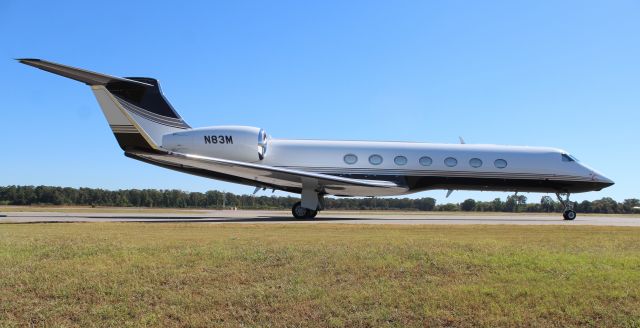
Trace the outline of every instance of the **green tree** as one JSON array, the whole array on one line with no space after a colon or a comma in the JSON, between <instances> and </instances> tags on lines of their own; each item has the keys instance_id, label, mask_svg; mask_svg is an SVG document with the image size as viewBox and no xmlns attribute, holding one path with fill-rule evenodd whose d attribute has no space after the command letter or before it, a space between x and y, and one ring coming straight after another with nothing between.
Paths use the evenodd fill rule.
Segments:
<instances>
[{"instance_id":1,"label":"green tree","mask_svg":"<svg viewBox=\"0 0 640 328\"><path fill-rule=\"evenodd\" d=\"M622 206L624 214L625 213L632 213L636 210L633 208L640 207L640 200L638 199L625 199L623 202Z\"/></svg>"},{"instance_id":2,"label":"green tree","mask_svg":"<svg viewBox=\"0 0 640 328\"><path fill-rule=\"evenodd\" d=\"M548 213L556 211L555 210L555 203L551 197L549 196L543 196L540 202L541 208L543 211Z\"/></svg>"},{"instance_id":3,"label":"green tree","mask_svg":"<svg viewBox=\"0 0 640 328\"><path fill-rule=\"evenodd\" d=\"M476 201L472 199L467 199L460 204L460 209L463 211L472 211L475 209L476 205Z\"/></svg>"},{"instance_id":4,"label":"green tree","mask_svg":"<svg viewBox=\"0 0 640 328\"><path fill-rule=\"evenodd\" d=\"M500 198L495 198L491 203L491 211L500 212L504 210L505 205Z\"/></svg>"}]
</instances>

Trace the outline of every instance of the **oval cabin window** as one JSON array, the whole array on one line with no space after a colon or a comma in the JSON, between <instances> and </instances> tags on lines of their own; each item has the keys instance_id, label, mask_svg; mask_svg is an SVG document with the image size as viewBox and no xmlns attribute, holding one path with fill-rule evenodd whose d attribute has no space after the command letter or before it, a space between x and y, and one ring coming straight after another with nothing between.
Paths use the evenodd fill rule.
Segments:
<instances>
[{"instance_id":1,"label":"oval cabin window","mask_svg":"<svg viewBox=\"0 0 640 328\"><path fill-rule=\"evenodd\" d=\"M428 166L432 165L432 159L430 157L426 156L422 157L419 160L420 165L424 166Z\"/></svg>"},{"instance_id":2,"label":"oval cabin window","mask_svg":"<svg viewBox=\"0 0 640 328\"><path fill-rule=\"evenodd\" d=\"M369 160L370 164L374 165L378 165L382 163L383 162L383 158L379 155L375 154L369 157Z\"/></svg>"},{"instance_id":3,"label":"oval cabin window","mask_svg":"<svg viewBox=\"0 0 640 328\"><path fill-rule=\"evenodd\" d=\"M394 159L394 163L399 166L406 165L408 161L406 157L402 156L396 156Z\"/></svg>"},{"instance_id":4,"label":"oval cabin window","mask_svg":"<svg viewBox=\"0 0 640 328\"><path fill-rule=\"evenodd\" d=\"M498 159L496 160L495 160L494 164L496 168L500 168L501 169L507 167L507 161L503 159Z\"/></svg>"},{"instance_id":5,"label":"oval cabin window","mask_svg":"<svg viewBox=\"0 0 640 328\"><path fill-rule=\"evenodd\" d=\"M352 154L346 154L343 159L345 163L351 165L356 163L358 159L356 155Z\"/></svg>"},{"instance_id":6,"label":"oval cabin window","mask_svg":"<svg viewBox=\"0 0 640 328\"><path fill-rule=\"evenodd\" d=\"M478 158L471 158L469 162L470 166L475 167L473 168L478 168L482 166L482 160L481 160Z\"/></svg>"},{"instance_id":7,"label":"oval cabin window","mask_svg":"<svg viewBox=\"0 0 640 328\"><path fill-rule=\"evenodd\" d=\"M457 165L457 159L456 159L452 157L447 157L444 162L446 166L451 167L453 167Z\"/></svg>"}]
</instances>

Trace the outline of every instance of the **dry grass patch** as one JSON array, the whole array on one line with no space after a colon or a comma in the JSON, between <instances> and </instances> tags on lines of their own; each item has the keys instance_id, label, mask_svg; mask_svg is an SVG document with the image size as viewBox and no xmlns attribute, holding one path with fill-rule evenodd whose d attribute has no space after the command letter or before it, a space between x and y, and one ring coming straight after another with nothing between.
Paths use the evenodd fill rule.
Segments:
<instances>
[{"instance_id":1,"label":"dry grass patch","mask_svg":"<svg viewBox=\"0 0 640 328\"><path fill-rule=\"evenodd\" d=\"M112 223L73 223L69 224L0 224L0 326L48 325L57 326L395 326L640 326L640 229L623 227L543 226L390 226L310 224L282 225L240 225Z\"/></svg>"}]
</instances>

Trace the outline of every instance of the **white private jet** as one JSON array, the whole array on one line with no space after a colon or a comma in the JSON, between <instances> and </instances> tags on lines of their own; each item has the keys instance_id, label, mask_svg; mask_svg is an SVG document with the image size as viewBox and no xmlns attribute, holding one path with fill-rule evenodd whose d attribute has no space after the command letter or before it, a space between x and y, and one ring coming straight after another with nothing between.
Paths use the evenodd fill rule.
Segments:
<instances>
[{"instance_id":1,"label":"white private jet","mask_svg":"<svg viewBox=\"0 0 640 328\"><path fill-rule=\"evenodd\" d=\"M570 193L597 191L615 184L610 179L581 163L565 151L553 148L466 144L441 144L405 142L298 140L277 139L270 136L261 128L245 126L219 126L191 128L164 98L157 79L137 77L122 78L93 72L38 59L17 59L22 63L84 83L90 86L125 156L151 164L178 171L209 178L253 186L259 189L274 189L301 194L301 202L297 202L292 209L293 217L300 219L313 219L322 208L324 195L347 196L381 196L400 195L433 189L454 190L468 190L554 193L565 207L563 217L567 220L575 220L576 214L569 199Z\"/></svg>"}]
</instances>

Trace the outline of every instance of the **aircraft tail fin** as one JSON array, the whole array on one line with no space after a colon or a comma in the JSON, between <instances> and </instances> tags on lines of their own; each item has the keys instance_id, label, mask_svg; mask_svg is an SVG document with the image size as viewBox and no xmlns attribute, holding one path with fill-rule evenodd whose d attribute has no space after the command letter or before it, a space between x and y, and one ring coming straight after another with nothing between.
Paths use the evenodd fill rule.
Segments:
<instances>
[{"instance_id":1,"label":"aircraft tail fin","mask_svg":"<svg viewBox=\"0 0 640 328\"><path fill-rule=\"evenodd\" d=\"M120 146L124 150L136 149L141 150L158 150L164 134L171 133L191 128L173 108L163 95L157 80L152 78L138 77L121 78L37 59L18 59L19 62L84 83L90 86Z\"/></svg>"}]
</instances>

